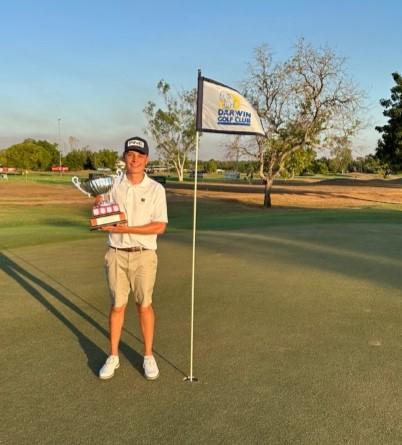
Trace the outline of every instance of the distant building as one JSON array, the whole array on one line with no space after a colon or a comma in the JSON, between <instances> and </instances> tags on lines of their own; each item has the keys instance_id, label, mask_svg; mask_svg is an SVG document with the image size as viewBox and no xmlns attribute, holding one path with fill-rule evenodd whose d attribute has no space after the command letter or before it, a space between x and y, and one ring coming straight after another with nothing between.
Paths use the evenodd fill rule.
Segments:
<instances>
[{"instance_id":1,"label":"distant building","mask_svg":"<svg viewBox=\"0 0 402 445\"><path fill-rule=\"evenodd\" d=\"M104 172L106 173L111 171L111 169L106 167L100 167L95 170L99 172Z\"/></svg>"},{"instance_id":2,"label":"distant building","mask_svg":"<svg viewBox=\"0 0 402 445\"><path fill-rule=\"evenodd\" d=\"M5 173L3 174L10 173L16 173L16 168L14 167L0 167L0 173Z\"/></svg>"},{"instance_id":3,"label":"distant building","mask_svg":"<svg viewBox=\"0 0 402 445\"><path fill-rule=\"evenodd\" d=\"M146 172L151 174L154 173L161 173L168 172L170 167L166 166L156 165L151 165L146 168Z\"/></svg>"},{"instance_id":4,"label":"distant building","mask_svg":"<svg viewBox=\"0 0 402 445\"><path fill-rule=\"evenodd\" d=\"M52 172L65 172L69 171L69 168L66 166L52 166L51 169Z\"/></svg>"},{"instance_id":5,"label":"distant building","mask_svg":"<svg viewBox=\"0 0 402 445\"><path fill-rule=\"evenodd\" d=\"M206 172L202 171L198 171L197 174L197 178L199 179L203 179ZM190 171L189 176L190 179L194 179L195 177L195 173L194 171Z\"/></svg>"},{"instance_id":6,"label":"distant building","mask_svg":"<svg viewBox=\"0 0 402 445\"><path fill-rule=\"evenodd\" d=\"M224 176L225 179L240 179L240 173L236 171L225 171Z\"/></svg>"}]
</instances>

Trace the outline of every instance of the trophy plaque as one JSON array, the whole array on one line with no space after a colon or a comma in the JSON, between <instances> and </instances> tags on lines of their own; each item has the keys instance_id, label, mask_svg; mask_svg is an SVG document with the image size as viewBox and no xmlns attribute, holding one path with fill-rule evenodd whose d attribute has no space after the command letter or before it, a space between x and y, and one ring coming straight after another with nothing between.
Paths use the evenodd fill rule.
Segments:
<instances>
[{"instance_id":1,"label":"trophy plaque","mask_svg":"<svg viewBox=\"0 0 402 445\"><path fill-rule=\"evenodd\" d=\"M119 205L111 201L110 196L107 196L113 186L116 179L118 180L122 177L123 173L121 170L117 170L116 176L109 176L86 179L82 181L75 175L72 179L73 184L83 193L90 197L102 196L102 201L94 206L92 209L92 218L90 218L90 229L95 230L106 225L114 225L127 223L125 214L120 210Z\"/></svg>"}]
</instances>

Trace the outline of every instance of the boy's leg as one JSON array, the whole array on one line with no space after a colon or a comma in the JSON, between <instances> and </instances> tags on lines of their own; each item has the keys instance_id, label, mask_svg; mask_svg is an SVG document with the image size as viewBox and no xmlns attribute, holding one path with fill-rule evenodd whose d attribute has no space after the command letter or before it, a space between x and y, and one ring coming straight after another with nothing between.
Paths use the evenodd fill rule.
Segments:
<instances>
[{"instance_id":1,"label":"boy's leg","mask_svg":"<svg viewBox=\"0 0 402 445\"><path fill-rule=\"evenodd\" d=\"M144 356L152 355L153 342L154 334L155 320L155 316L154 311L152 305L146 306L142 306L139 304L137 304L137 309L139 320L141 330L144 343Z\"/></svg>"},{"instance_id":2,"label":"boy's leg","mask_svg":"<svg viewBox=\"0 0 402 445\"><path fill-rule=\"evenodd\" d=\"M126 304L119 307L111 307L109 315L109 324L110 346L110 355L118 355L118 350L121 334L122 328L124 323L124 319Z\"/></svg>"}]
</instances>

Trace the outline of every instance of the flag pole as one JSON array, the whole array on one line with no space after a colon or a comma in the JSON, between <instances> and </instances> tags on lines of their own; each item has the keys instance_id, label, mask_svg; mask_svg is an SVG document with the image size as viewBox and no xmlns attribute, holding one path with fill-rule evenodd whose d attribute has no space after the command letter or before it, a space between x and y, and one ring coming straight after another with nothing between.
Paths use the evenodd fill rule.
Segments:
<instances>
[{"instance_id":1,"label":"flag pole","mask_svg":"<svg viewBox=\"0 0 402 445\"><path fill-rule=\"evenodd\" d=\"M193 367L194 345L194 318L195 274L195 257L196 235L197 206L197 199L198 177L198 165L199 143L199 133L197 129L196 133L195 156L194 179L194 191L193 214L193 227L192 250L192 269L191 292L191 322L190 345L190 375L184 378L184 381L189 382L197 382L198 380L193 374ZM198 79L200 79L202 71L198 70ZM199 88L198 90L198 96L200 93Z\"/></svg>"},{"instance_id":2,"label":"flag pole","mask_svg":"<svg viewBox=\"0 0 402 445\"><path fill-rule=\"evenodd\" d=\"M198 162L199 140L199 134L197 130L196 135L196 151L195 155L194 182L194 192L193 215L193 227L192 250L192 269L191 292L191 322L190 345L190 375L185 378L184 377L184 381L195 382L199 380L193 376L193 371L194 339L194 316L195 274L195 257L196 235L197 200L198 172Z\"/></svg>"},{"instance_id":3,"label":"flag pole","mask_svg":"<svg viewBox=\"0 0 402 445\"><path fill-rule=\"evenodd\" d=\"M190 361L190 374L182 380L189 382L195 382L199 380L193 376L194 339L194 297L195 265L196 227L197 203L198 169L199 139L203 132L251 135L257 135L266 136L257 112L245 97L231 87L201 76L201 70L198 70L197 98L196 113L196 132L194 180L193 230L192 255L191 309ZM240 120L232 119L233 113L237 111L234 107L235 99L242 104L242 109L238 112L246 118ZM219 119L222 111L229 111L229 115L230 119ZM230 100L222 100L222 97L229 97ZM204 95L207 99L204 105Z\"/></svg>"}]
</instances>

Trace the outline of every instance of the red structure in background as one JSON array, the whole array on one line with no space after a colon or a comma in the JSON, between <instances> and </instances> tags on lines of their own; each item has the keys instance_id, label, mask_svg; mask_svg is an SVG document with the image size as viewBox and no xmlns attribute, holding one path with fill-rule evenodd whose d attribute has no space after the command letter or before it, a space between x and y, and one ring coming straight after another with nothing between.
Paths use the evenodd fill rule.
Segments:
<instances>
[{"instance_id":1,"label":"red structure in background","mask_svg":"<svg viewBox=\"0 0 402 445\"><path fill-rule=\"evenodd\" d=\"M51 170L55 172L61 172L59 171L65 172L69 171L69 168L65 166L53 166L52 165Z\"/></svg>"},{"instance_id":2,"label":"red structure in background","mask_svg":"<svg viewBox=\"0 0 402 445\"><path fill-rule=\"evenodd\" d=\"M14 173L16 172L16 168L14 167L0 167L0 173Z\"/></svg>"}]
</instances>

